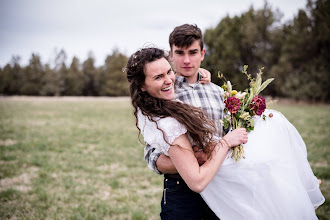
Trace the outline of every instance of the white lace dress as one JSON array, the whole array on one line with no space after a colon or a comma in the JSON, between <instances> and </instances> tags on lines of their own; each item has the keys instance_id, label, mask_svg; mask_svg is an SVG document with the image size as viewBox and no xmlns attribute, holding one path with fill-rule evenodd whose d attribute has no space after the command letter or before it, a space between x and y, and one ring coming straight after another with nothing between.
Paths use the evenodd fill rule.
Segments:
<instances>
[{"instance_id":1,"label":"white lace dress","mask_svg":"<svg viewBox=\"0 0 330 220\"><path fill-rule=\"evenodd\" d=\"M255 119L255 130L249 133L249 138L248 143L244 145L245 159L241 159L236 164L229 156L223 163L216 175L201 194L204 200L220 219L224 220L249 219L272 219L276 220L281 219L308 220L317 219L315 213L315 209L326 201L325 200L319 188L318 180L314 175L307 160L307 154L306 147L301 137L293 125L279 112L272 110L266 110L265 114L273 113L273 117L269 118L265 121L259 117ZM138 125L144 137L145 142L152 144L156 144L166 156L171 145L165 142L161 131L157 129L156 124L139 112L138 115ZM178 137L186 132L185 127L173 118L156 119L159 127L165 132L165 136L170 144Z\"/></svg>"}]
</instances>

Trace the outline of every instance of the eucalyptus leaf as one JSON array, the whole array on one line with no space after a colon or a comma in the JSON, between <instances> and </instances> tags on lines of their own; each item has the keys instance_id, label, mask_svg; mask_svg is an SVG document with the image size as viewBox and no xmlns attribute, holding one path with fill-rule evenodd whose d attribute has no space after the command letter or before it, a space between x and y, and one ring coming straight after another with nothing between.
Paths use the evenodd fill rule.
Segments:
<instances>
[{"instance_id":1,"label":"eucalyptus leaf","mask_svg":"<svg viewBox=\"0 0 330 220\"><path fill-rule=\"evenodd\" d=\"M274 79L275 78L269 78L271 79L267 79L260 87L256 92L256 96L257 95L267 87Z\"/></svg>"}]
</instances>

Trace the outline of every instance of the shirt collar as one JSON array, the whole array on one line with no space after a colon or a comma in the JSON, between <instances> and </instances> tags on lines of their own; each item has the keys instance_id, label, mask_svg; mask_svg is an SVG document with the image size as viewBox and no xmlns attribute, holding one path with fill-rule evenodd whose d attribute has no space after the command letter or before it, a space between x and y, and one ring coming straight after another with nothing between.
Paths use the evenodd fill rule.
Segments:
<instances>
[{"instance_id":1,"label":"shirt collar","mask_svg":"<svg viewBox=\"0 0 330 220\"><path fill-rule=\"evenodd\" d=\"M185 82L186 83L188 84L188 79L186 77L182 76L176 76L176 82L177 86L178 86L181 88ZM196 83L200 83L199 82L202 78L202 76L198 71L198 77Z\"/></svg>"}]
</instances>

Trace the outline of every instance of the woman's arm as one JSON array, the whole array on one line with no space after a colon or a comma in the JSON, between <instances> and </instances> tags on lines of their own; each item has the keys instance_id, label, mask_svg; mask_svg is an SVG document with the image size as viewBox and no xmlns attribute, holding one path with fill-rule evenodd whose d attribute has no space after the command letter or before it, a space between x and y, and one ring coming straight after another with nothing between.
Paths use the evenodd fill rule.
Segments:
<instances>
[{"instance_id":1,"label":"woman's arm","mask_svg":"<svg viewBox=\"0 0 330 220\"><path fill-rule=\"evenodd\" d=\"M163 154L161 154L155 163L157 168L155 169L158 171L159 171L164 174L171 174L178 173L178 172L170 157L167 156ZM200 166L204 164L206 162L207 158L207 154L204 153L202 149L195 146L194 148L193 146L194 155L198 162Z\"/></svg>"},{"instance_id":2,"label":"woman's arm","mask_svg":"<svg viewBox=\"0 0 330 220\"><path fill-rule=\"evenodd\" d=\"M247 133L245 129L241 128L233 131L229 133L224 137L225 141L220 140L216 145L212 153L211 157L200 167L195 156L188 138L186 134L184 134L175 139L170 148L168 152L171 159L179 173L191 190L201 193L213 178L223 162L227 154L229 148L247 142Z\"/></svg>"}]
</instances>

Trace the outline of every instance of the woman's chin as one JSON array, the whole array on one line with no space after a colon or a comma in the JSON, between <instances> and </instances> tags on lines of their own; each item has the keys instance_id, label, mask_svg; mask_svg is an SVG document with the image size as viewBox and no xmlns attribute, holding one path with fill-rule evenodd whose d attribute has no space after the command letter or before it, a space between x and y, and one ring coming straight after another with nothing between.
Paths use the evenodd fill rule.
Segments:
<instances>
[{"instance_id":1,"label":"woman's chin","mask_svg":"<svg viewBox=\"0 0 330 220\"><path fill-rule=\"evenodd\" d=\"M175 96L175 94L174 93L171 93L167 94L163 94L163 99L168 100L173 100Z\"/></svg>"}]
</instances>

